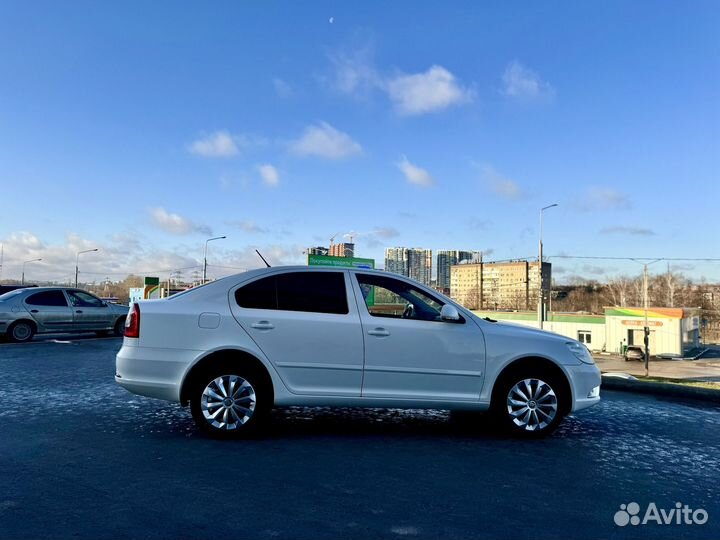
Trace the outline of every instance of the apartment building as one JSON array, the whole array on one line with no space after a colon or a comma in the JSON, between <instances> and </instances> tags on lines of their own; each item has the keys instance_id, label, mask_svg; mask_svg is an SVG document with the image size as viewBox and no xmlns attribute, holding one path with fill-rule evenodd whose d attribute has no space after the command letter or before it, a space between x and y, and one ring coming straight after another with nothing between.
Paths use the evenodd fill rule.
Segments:
<instances>
[{"instance_id":1,"label":"apartment building","mask_svg":"<svg viewBox=\"0 0 720 540\"><path fill-rule=\"evenodd\" d=\"M471 309L530 309L537 304L541 281L537 262L513 261L514 262L459 264L451 267L450 297ZM542 289L547 296L551 282L551 263L543 262L542 267Z\"/></svg>"},{"instance_id":2,"label":"apartment building","mask_svg":"<svg viewBox=\"0 0 720 540\"><path fill-rule=\"evenodd\" d=\"M391 272L406 276L416 280L426 285L430 286L432 277L432 249L397 247L395 248L386 248L385 253L385 270Z\"/></svg>"},{"instance_id":3,"label":"apartment building","mask_svg":"<svg viewBox=\"0 0 720 540\"><path fill-rule=\"evenodd\" d=\"M458 264L475 260L478 256L478 252L455 250L438 250L436 257L436 263L437 279L436 288L441 291L446 293L450 291L451 271L451 267Z\"/></svg>"}]
</instances>

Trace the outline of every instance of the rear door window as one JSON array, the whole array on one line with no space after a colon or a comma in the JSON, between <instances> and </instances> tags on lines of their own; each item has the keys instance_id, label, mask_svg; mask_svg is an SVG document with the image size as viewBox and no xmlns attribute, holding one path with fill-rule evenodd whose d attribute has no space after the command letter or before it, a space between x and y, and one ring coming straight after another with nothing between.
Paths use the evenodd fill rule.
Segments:
<instances>
[{"instance_id":1,"label":"rear door window","mask_svg":"<svg viewBox=\"0 0 720 540\"><path fill-rule=\"evenodd\" d=\"M298 311L337 314L348 314L348 308L345 281L343 273L339 272L294 272L277 276L278 282L278 309L290 311Z\"/></svg>"},{"instance_id":2,"label":"rear door window","mask_svg":"<svg viewBox=\"0 0 720 540\"><path fill-rule=\"evenodd\" d=\"M290 272L260 279L242 287L236 291L235 295L238 305L243 308L262 309L337 314L345 314L349 313L344 275L340 272Z\"/></svg>"},{"instance_id":3,"label":"rear door window","mask_svg":"<svg viewBox=\"0 0 720 540\"><path fill-rule=\"evenodd\" d=\"M29 296L25 301L25 304L39 306L46 306L67 307L67 301L62 291L58 290L51 291L45 291L36 293Z\"/></svg>"}]
</instances>

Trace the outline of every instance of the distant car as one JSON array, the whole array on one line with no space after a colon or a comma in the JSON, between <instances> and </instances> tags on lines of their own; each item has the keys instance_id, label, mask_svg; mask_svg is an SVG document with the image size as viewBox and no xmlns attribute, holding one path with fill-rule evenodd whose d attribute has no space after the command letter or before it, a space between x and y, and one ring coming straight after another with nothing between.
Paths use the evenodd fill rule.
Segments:
<instances>
[{"instance_id":1,"label":"distant car","mask_svg":"<svg viewBox=\"0 0 720 540\"><path fill-rule=\"evenodd\" d=\"M14 342L29 342L35 334L46 333L94 331L100 334L108 334L114 332L117 336L122 335L129 307L116 304L108 304L90 293L79 289L62 287L33 287L13 290L0 296L0 338L5 337Z\"/></svg>"},{"instance_id":2,"label":"distant car","mask_svg":"<svg viewBox=\"0 0 720 540\"><path fill-rule=\"evenodd\" d=\"M282 267L255 270L225 278L164 299L134 303L127 319L123 345L116 358L116 382L133 393L188 404L198 427L216 437L244 437L262 425L272 406L385 407L491 411L502 426L520 436L532 437L550 434L566 415L599 402L601 375L588 349L577 341L543 331L482 319L452 300L415 281L383 271L313 267Z\"/></svg>"},{"instance_id":3,"label":"distant car","mask_svg":"<svg viewBox=\"0 0 720 540\"><path fill-rule=\"evenodd\" d=\"M638 346L628 346L624 356L625 361L633 360L637 360L644 361L644 351L642 347Z\"/></svg>"}]
</instances>

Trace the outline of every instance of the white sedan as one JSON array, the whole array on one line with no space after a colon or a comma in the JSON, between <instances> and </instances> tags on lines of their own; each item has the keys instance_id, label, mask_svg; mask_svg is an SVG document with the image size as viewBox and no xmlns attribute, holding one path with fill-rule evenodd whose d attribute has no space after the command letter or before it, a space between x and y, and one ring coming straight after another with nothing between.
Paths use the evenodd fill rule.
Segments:
<instances>
[{"instance_id":1,"label":"white sedan","mask_svg":"<svg viewBox=\"0 0 720 540\"><path fill-rule=\"evenodd\" d=\"M221 279L163 300L135 302L127 318L123 345L116 358L116 382L131 392L188 405L198 426L215 437L243 437L258 431L273 406L399 407L479 411L489 410L508 431L525 437L549 434L566 415L600 402L600 373L585 345L561 335L480 318L450 299L410 279L382 271L312 267L277 267L255 270Z\"/></svg>"}]
</instances>

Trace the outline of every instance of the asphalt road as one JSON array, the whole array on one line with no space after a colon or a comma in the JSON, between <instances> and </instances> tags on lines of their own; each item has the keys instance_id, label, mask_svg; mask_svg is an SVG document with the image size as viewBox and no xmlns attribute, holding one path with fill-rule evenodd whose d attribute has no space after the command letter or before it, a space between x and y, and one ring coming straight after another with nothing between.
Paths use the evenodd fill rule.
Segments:
<instances>
[{"instance_id":1,"label":"asphalt road","mask_svg":"<svg viewBox=\"0 0 720 540\"><path fill-rule=\"evenodd\" d=\"M601 404L567 419L553 437L538 441L509 440L492 431L483 420L452 422L444 411L290 409L276 413L268 435L262 440L221 442L207 439L195 430L188 411L175 404L133 396L114 384L114 354L120 346L120 338L0 344L0 538L269 538L720 538L718 487L720 476L720 409L607 391ZM705 525L616 525L613 518L621 504L640 503L640 518L651 501L660 509L673 510L677 501L707 512L709 519Z\"/></svg>"}]
</instances>

